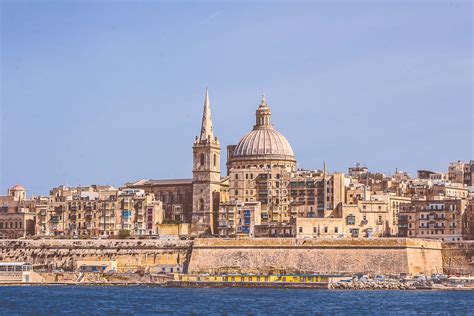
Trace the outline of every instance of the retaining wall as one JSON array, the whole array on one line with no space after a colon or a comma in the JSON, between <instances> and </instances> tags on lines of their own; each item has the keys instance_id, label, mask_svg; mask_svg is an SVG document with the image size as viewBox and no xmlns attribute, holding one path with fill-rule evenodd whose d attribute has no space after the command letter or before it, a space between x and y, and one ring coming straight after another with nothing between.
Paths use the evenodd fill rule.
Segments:
<instances>
[{"instance_id":1,"label":"retaining wall","mask_svg":"<svg viewBox=\"0 0 474 316\"><path fill-rule=\"evenodd\" d=\"M185 241L137 240L0 240L0 261L12 261L33 263L34 267L59 268L69 271L75 270L75 263L80 260L103 261L116 260L118 268L122 270L152 267L162 265L185 265L189 260L191 241Z\"/></svg>"},{"instance_id":2,"label":"retaining wall","mask_svg":"<svg viewBox=\"0 0 474 316\"><path fill-rule=\"evenodd\" d=\"M194 243L188 270L191 273L269 273L283 271L287 273L341 273L398 274L405 273L415 275L420 273L429 274L443 272L443 268L441 251L442 247L439 241L397 238L389 239L373 239L369 240L355 239L275 239L247 239L243 240L217 239L196 239Z\"/></svg>"},{"instance_id":3,"label":"retaining wall","mask_svg":"<svg viewBox=\"0 0 474 316\"><path fill-rule=\"evenodd\" d=\"M80 260L88 260L103 261L116 260L120 270L132 270L169 265L181 265L191 273L251 273L260 274L284 272L289 273L335 273L396 274L405 273L415 275L421 273L427 274L442 273L450 259L452 268L455 260L464 266L469 266L468 259L473 250L470 246L462 249L443 247L440 241L398 238L372 239L305 239L283 238L232 239L207 238L191 241L129 240L0 240L0 261L22 261L32 263L36 269L43 267L48 268L61 268L67 271L75 270L75 263Z\"/></svg>"},{"instance_id":4,"label":"retaining wall","mask_svg":"<svg viewBox=\"0 0 474 316\"><path fill-rule=\"evenodd\" d=\"M461 241L463 242L447 243L443 243L443 264L445 273L450 274L474 275L474 241Z\"/></svg>"}]
</instances>

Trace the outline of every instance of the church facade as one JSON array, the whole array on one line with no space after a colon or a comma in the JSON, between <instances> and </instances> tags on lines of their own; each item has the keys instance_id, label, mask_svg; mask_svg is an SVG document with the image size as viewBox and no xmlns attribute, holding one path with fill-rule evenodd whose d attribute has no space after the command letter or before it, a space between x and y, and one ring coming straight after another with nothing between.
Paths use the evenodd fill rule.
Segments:
<instances>
[{"instance_id":1,"label":"church facade","mask_svg":"<svg viewBox=\"0 0 474 316\"><path fill-rule=\"evenodd\" d=\"M249 133L243 136L237 144L227 146L226 176L222 176L220 171L221 145L213 130L210 100L206 89L202 118L201 131L195 138L192 148L193 158L192 179L160 180L142 180L132 183L127 183L127 187L143 189L155 194L156 199L162 201L165 214L165 221L174 222L185 222L191 224L191 234L195 236L210 235L218 235L223 237L246 236L295 236L294 225L297 216L323 216L326 209L334 208L344 194L336 190L337 195L327 186L341 187L342 180L324 172L301 172L296 169L296 158L289 142L272 124L270 108L263 94L255 113L255 124ZM332 195L328 198L326 191L338 197L332 200Z\"/></svg>"}]
</instances>

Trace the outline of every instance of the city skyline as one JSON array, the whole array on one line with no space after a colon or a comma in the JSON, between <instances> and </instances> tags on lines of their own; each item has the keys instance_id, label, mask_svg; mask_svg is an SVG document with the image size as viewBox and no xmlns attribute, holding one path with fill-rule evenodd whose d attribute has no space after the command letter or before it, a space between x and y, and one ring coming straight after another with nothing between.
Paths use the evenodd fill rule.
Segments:
<instances>
[{"instance_id":1,"label":"city skyline","mask_svg":"<svg viewBox=\"0 0 474 316\"><path fill-rule=\"evenodd\" d=\"M191 178L191 148L194 138L199 132L204 89L208 85L213 114L214 132L223 146L237 143L241 136L251 130L252 117L263 91L273 112L273 121L292 144L300 168L321 169L324 160L331 171L344 171L359 161L374 171L392 173L397 168L414 174L417 168L445 172L450 161L472 159L472 33L469 3L423 5L416 3L411 14L406 11L407 3L391 4L392 15L384 19L379 17L387 8L374 4L329 6L325 3L264 6L255 4L239 5L237 10L230 4L172 5L168 3L66 5L61 3L49 4L22 4L2 2L2 88L1 169L0 190L4 191L19 182L33 194L47 194L50 188L62 184L78 185L99 184L119 185L140 179ZM340 19L351 17L342 30L328 16ZM331 30L333 38L320 30L325 27ZM183 24L171 26L174 17ZM431 13L417 17L424 9ZM316 41L307 41L313 35Z\"/></svg>"}]
</instances>

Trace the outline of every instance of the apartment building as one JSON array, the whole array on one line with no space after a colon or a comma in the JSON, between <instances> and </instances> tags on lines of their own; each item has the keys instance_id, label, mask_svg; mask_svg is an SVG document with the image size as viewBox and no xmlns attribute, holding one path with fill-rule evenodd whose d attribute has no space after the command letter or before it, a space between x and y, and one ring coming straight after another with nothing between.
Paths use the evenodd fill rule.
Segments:
<instances>
[{"instance_id":1,"label":"apartment building","mask_svg":"<svg viewBox=\"0 0 474 316\"><path fill-rule=\"evenodd\" d=\"M463 219L467 204L467 201L463 199L458 199L454 200L435 200L415 201L401 206L399 216L399 237L416 237L438 239L446 241L459 241L463 239Z\"/></svg>"},{"instance_id":2,"label":"apartment building","mask_svg":"<svg viewBox=\"0 0 474 316\"><path fill-rule=\"evenodd\" d=\"M359 201L358 204L340 204L335 210L327 211L325 217L316 218L300 217L296 218L296 236L299 238L361 238L384 237L391 236L392 232L393 214L386 201L381 201L372 200L368 201Z\"/></svg>"}]
</instances>

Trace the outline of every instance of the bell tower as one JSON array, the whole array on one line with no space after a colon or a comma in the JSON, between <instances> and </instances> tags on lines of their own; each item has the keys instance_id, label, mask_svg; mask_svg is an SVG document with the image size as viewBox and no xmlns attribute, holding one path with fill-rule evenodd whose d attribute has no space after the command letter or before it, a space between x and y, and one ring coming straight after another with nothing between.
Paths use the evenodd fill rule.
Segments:
<instances>
[{"instance_id":1,"label":"bell tower","mask_svg":"<svg viewBox=\"0 0 474 316\"><path fill-rule=\"evenodd\" d=\"M213 134L210 104L208 90L206 89L200 136L196 136L193 146L193 207L191 229L192 235L214 234L218 209L220 193L220 144L218 139Z\"/></svg>"}]
</instances>

